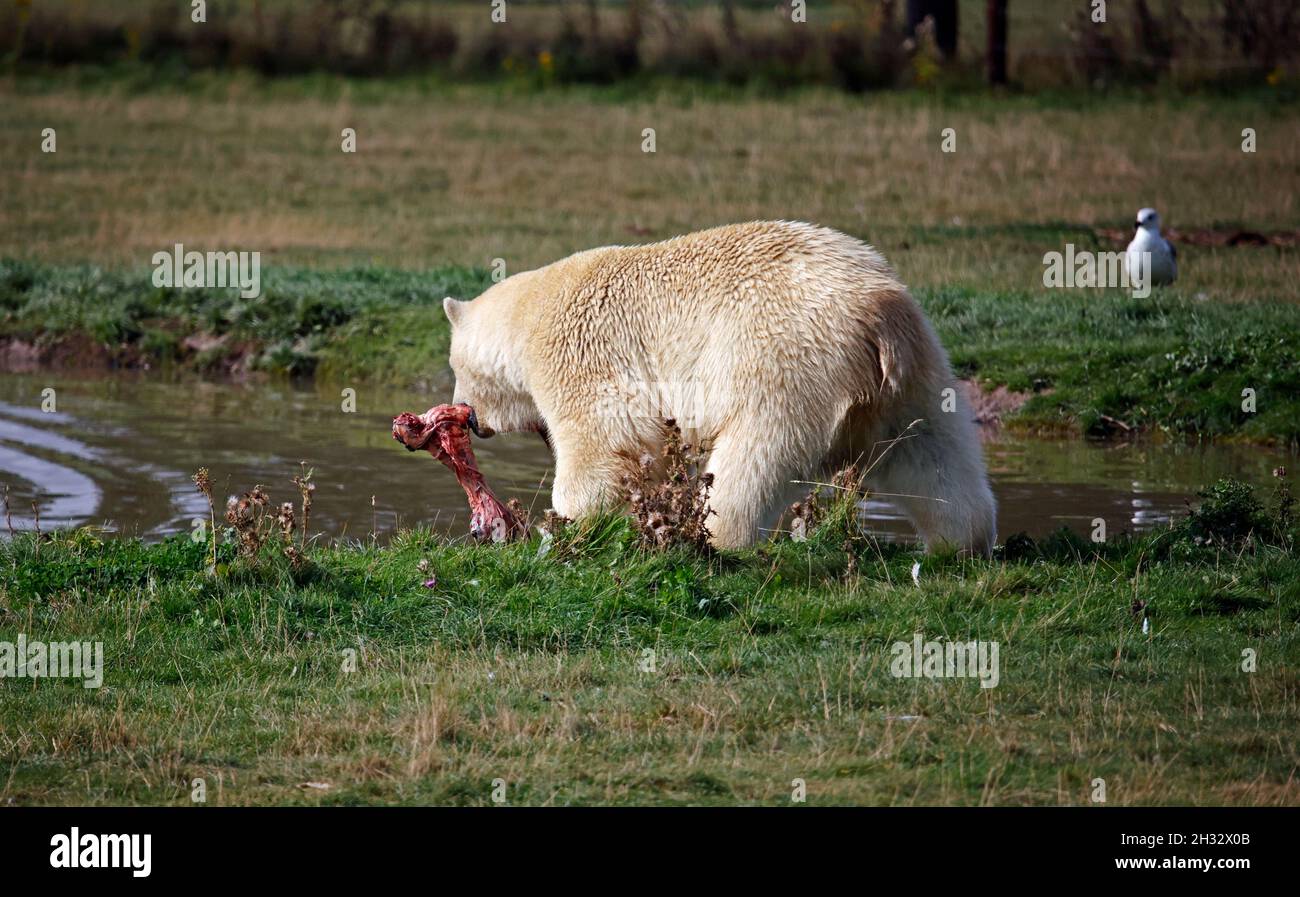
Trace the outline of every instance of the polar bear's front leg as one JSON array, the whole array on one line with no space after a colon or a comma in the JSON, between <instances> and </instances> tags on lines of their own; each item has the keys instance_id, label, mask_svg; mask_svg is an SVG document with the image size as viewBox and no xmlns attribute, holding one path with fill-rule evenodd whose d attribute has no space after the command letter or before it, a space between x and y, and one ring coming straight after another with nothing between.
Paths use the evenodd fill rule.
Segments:
<instances>
[{"instance_id":1,"label":"polar bear's front leg","mask_svg":"<svg viewBox=\"0 0 1300 897\"><path fill-rule=\"evenodd\" d=\"M556 471L552 494L552 505L559 514L572 519L593 515L616 506L620 497L620 477L622 470L607 444L599 444L590 432L580 434L570 431L552 431L551 436L556 462Z\"/></svg>"}]
</instances>

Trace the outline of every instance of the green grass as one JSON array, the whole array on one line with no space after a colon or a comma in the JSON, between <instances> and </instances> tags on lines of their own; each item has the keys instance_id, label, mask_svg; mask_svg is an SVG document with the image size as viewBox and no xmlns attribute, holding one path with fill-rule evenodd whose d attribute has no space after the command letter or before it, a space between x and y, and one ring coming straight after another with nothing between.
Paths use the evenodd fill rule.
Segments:
<instances>
[{"instance_id":1,"label":"green grass","mask_svg":"<svg viewBox=\"0 0 1300 897\"><path fill-rule=\"evenodd\" d=\"M976 379L988 389L999 385L1034 394L1012 421L1030 429L1095 431L1104 414L1139 428L1183 436L1297 443L1300 439L1300 305L1204 302L1161 294L1135 300L1117 291L1000 291L967 289L918 289L918 297L935 323L960 376ZM243 301L232 291L159 289L150 285L148 271L130 274L85 267L52 266L0 261L0 338L24 340L51 352L61 341L91 341L126 363L170 364L200 370L220 369L242 356L251 367L279 374L312 374L335 381L419 385L446 363L449 333L440 305L443 296L473 297L490 282L486 270L452 267L423 272L368 268L327 271L276 267L264 270L262 297ZM221 338L220 345L186 348L185 339L196 334ZM1255 389L1256 412L1242 411L1242 389Z\"/></svg>"},{"instance_id":2,"label":"green grass","mask_svg":"<svg viewBox=\"0 0 1300 897\"><path fill-rule=\"evenodd\" d=\"M959 376L977 378L981 383L1036 393L1012 419L1025 427L1105 432L1100 420L1104 414L1139 428L1173 435L1297 443L1300 439L1300 361L1300 310L1296 306L1256 303L1226 305L1158 295L1136 300L1121 293L997 293L968 290L923 290L919 297L938 329ZM1256 411L1243 411L1243 389L1255 390Z\"/></svg>"},{"instance_id":3,"label":"green grass","mask_svg":"<svg viewBox=\"0 0 1300 897\"><path fill-rule=\"evenodd\" d=\"M622 520L595 521L541 553L539 539L503 547L449 543L427 532L406 532L387 548L358 544L315 548L302 571L269 554L251 563L223 544L218 577L205 572L206 547L181 537L150 545L78 532L0 543L0 640L104 641L104 687L92 691L71 680L0 679L0 803L189 803L193 779L205 780L209 803L490 803L494 780L505 780L509 804L789 803L794 778L806 780L809 804L1084 804L1100 776L1111 804L1296 804L1300 579L1292 532L1240 487L1225 483L1189 521L1158 535L1094 546L1062 533L1036 544L1015 536L995 561L922 558L919 586L911 580L912 551L857 542L850 573L841 529L828 525L809 540L709 558L682 551L645 553ZM919 631L928 639L997 641L1001 682L989 690L968 679L900 679L890 675L891 645ZM1258 655L1257 672L1240 669L1246 648ZM357 651L356 672L342 670L348 650Z\"/></svg>"}]
</instances>

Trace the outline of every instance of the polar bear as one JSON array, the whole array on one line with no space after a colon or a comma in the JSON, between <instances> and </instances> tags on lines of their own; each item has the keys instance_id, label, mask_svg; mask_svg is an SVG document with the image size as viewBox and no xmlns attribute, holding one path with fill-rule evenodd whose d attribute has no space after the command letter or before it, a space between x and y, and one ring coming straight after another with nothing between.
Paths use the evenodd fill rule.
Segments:
<instances>
[{"instance_id":1,"label":"polar bear","mask_svg":"<svg viewBox=\"0 0 1300 897\"><path fill-rule=\"evenodd\" d=\"M450 363L455 376L454 401L474 408L476 435L533 430L541 433L555 453L553 506L572 519L617 504L628 465L662 445L665 418L676 419L686 439L708 448L707 468L713 475L709 529L718 548L747 547L771 527L798 485L854 461L869 471L868 486L900 507L931 551L942 546L988 554L995 540L995 505L971 413L957 389L946 354L919 306L877 250L838 231L799 222L760 221L714 228L652 244L592 249L498 282L472 301L443 300L451 331Z\"/></svg>"}]
</instances>

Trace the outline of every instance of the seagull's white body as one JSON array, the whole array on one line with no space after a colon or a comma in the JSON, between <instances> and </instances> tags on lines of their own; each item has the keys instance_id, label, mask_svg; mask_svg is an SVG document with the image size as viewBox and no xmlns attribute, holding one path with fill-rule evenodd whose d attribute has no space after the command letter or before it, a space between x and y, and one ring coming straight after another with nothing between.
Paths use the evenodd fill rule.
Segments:
<instances>
[{"instance_id":1,"label":"seagull's white body","mask_svg":"<svg viewBox=\"0 0 1300 897\"><path fill-rule=\"evenodd\" d=\"M1160 217L1154 209L1144 208L1137 213L1136 232L1126 251L1126 262L1130 283L1137 284L1142 276L1142 253L1150 253L1150 276L1152 285L1160 286L1173 283L1177 276L1176 249L1160 234Z\"/></svg>"}]
</instances>

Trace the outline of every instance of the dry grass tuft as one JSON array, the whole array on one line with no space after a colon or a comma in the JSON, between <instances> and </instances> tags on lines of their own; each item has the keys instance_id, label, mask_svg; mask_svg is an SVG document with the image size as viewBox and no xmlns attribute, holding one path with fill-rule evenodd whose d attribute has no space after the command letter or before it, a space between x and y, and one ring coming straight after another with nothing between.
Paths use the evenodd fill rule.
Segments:
<instances>
[{"instance_id":1,"label":"dry grass tuft","mask_svg":"<svg viewBox=\"0 0 1300 897\"><path fill-rule=\"evenodd\" d=\"M846 558L845 577L851 577L858 573L857 555L874 540L865 523L860 506L867 493L864 484L864 475L856 465L849 465L834 474L829 483L814 483L805 498L791 505L789 530L793 539L803 541L814 536L822 540L838 543Z\"/></svg>"}]
</instances>

